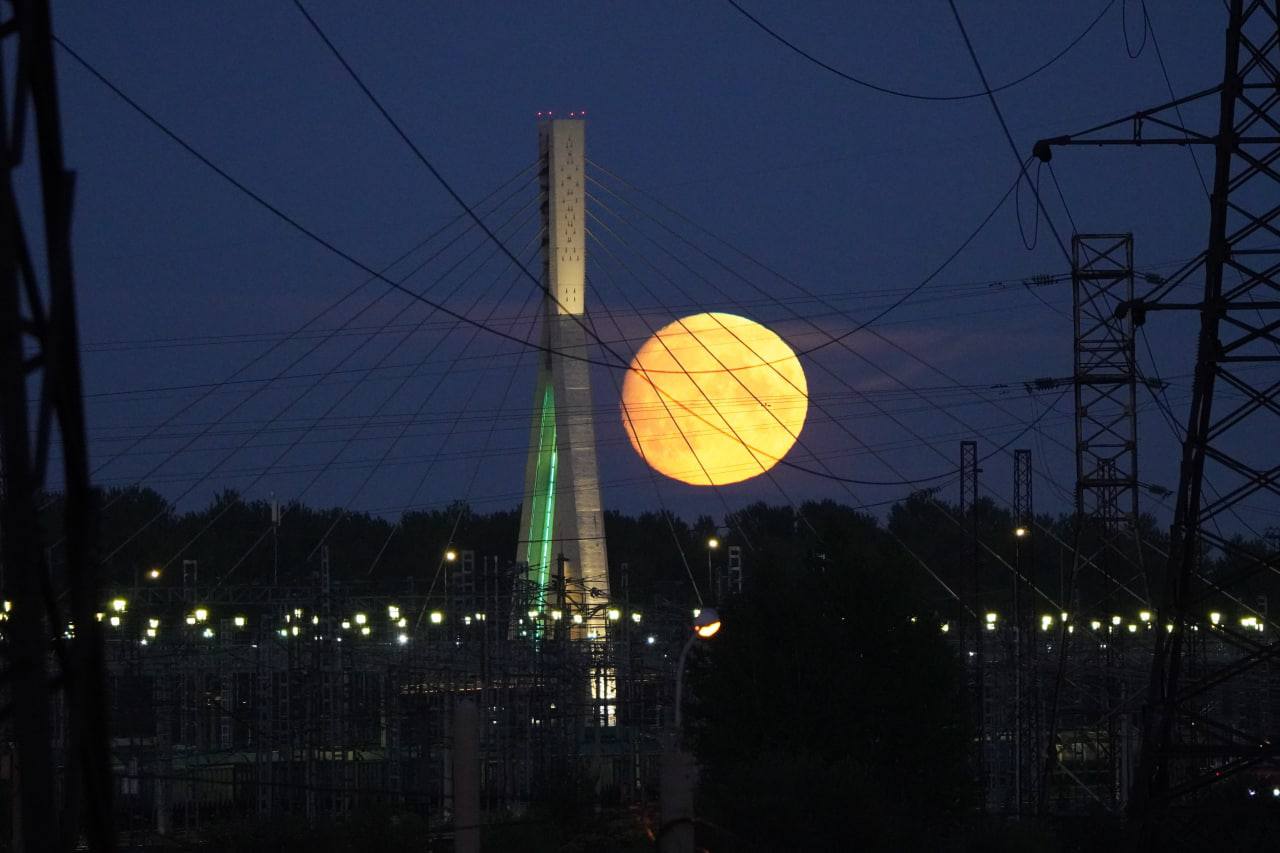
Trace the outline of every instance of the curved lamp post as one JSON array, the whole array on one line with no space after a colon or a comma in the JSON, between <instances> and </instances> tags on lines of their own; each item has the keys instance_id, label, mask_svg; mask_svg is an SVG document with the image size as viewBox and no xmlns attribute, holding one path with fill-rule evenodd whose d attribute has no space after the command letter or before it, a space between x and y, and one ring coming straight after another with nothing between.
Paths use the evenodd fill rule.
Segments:
<instances>
[{"instance_id":1,"label":"curved lamp post","mask_svg":"<svg viewBox=\"0 0 1280 853\"><path fill-rule=\"evenodd\" d=\"M676 685L674 701L674 723L678 737L682 731L682 697L684 672L688 652L696 641L710 639L721 629L722 622L715 608L703 608L695 618L690 635L682 648L676 667Z\"/></svg>"},{"instance_id":2,"label":"curved lamp post","mask_svg":"<svg viewBox=\"0 0 1280 853\"><path fill-rule=\"evenodd\" d=\"M715 609L707 607L697 612L688 637L681 650L676 667L674 726L664 739L660 784L660 809L661 827L658 833L659 849L664 853L693 853L695 846L693 807L693 791L696 772L692 757L682 749L682 699L684 671L688 653L696 641L710 639L721 629L721 620Z\"/></svg>"}]
</instances>

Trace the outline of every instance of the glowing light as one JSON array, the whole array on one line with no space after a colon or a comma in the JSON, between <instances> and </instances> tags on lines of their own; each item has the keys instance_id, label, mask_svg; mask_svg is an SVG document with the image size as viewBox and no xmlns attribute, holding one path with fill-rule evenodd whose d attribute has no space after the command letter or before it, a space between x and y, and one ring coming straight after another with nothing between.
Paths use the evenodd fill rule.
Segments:
<instances>
[{"instance_id":1,"label":"glowing light","mask_svg":"<svg viewBox=\"0 0 1280 853\"><path fill-rule=\"evenodd\" d=\"M1122 618L1118 615L1113 615L1111 618L1111 624L1114 626L1119 626L1123 622Z\"/></svg>"},{"instance_id":2,"label":"glowing light","mask_svg":"<svg viewBox=\"0 0 1280 853\"><path fill-rule=\"evenodd\" d=\"M1127 626L1129 633L1136 633L1137 629L1137 624L1131 623Z\"/></svg>"},{"instance_id":3,"label":"glowing light","mask_svg":"<svg viewBox=\"0 0 1280 853\"><path fill-rule=\"evenodd\" d=\"M401 628L407 627L407 620L405 617L401 617L397 622L397 626Z\"/></svg>"},{"instance_id":4,"label":"glowing light","mask_svg":"<svg viewBox=\"0 0 1280 853\"><path fill-rule=\"evenodd\" d=\"M607 611L607 616L610 621L618 621L621 617L621 611L615 608L612 608Z\"/></svg>"},{"instance_id":5,"label":"glowing light","mask_svg":"<svg viewBox=\"0 0 1280 853\"><path fill-rule=\"evenodd\" d=\"M196 619L194 615L188 615L185 619L187 625L192 626L196 625Z\"/></svg>"},{"instance_id":6,"label":"glowing light","mask_svg":"<svg viewBox=\"0 0 1280 853\"><path fill-rule=\"evenodd\" d=\"M291 629L291 634L295 637L299 635L300 631L299 627L295 624Z\"/></svg>"},{"instance_id":7,"label":"glowing light","mask_svg":"<svg viewBox=\"0 0 1280 853\"><path fill-rule=\"evenodd\" d=\"M562 619L563 615L562 611L558 610L551 610L551 617L553 621L559 621Z\"/></svg>"},{"instance_id":8,"label":"glowing light","mask_svg":"<svg viewBox=\"0 0 1280 853\"><path fill-rule=\"evenodd\" d=\"M704 608L694 622L694 629L697 635L703 639L708 639L714 636L722 628L722 623L720 618L715 610L711 608Z\"/></svg>"},{"instance_id":9,"label":"glowing light","mask_svg":"<svg viewBox=\"0 0 1280 853\"><path fill-rule=\"evenodd\" d=\"M204 608L197 608L194 612L194 617L197 622L205 622L208 618L208 611Z\"/></svg>"},{"instance_id":10,"label":"glowing light","mask_svg":"<svg viewBox=\"0 0 1280 853\"><path fill-rule=\"evenodd\" d=\"M246 623L246 618L243 616L235 616L233 620L235 627L240 628L245 627Z\"/></svg>"},{"instance_id":11,"label":"glowing light","mask_svg":"<svg viewBox=\"0 0 1280 853\"><path fill-rule=\"evenodd\" d=\"M1053 626L1053 616L1046 614L1041 617L1041 627L1042 631L1047 631Z\"/></svg>"},{"instance_id":12,"label":"glowing light","mask_svg":"<svg viewBox=\"0 0 1280 853\"><path fill-rule=\"evenodd\" d=\"M397 640L398 644L403 645L407 644L409 637L405 634L402 633L397 636Z\"/></svg>"},{"instance_id":13,"label":"glowing light","mask_svg":"<svg viewBox=\"0 0 1280 853\"><path fill-rule=\"evenodd\" d=\"M443 622L443 613L439 611L432 611L429 617L431 624L438 625Z\"/></svg>"},{"instance_id":14,"label":"glowing light","mask_svg":"<svg viewBox=\"0 0 1280 853\"><path fill-rule=\"evenodd\" d=\"M146 636L150 638L154 638L157 636L157 632L155 628L151 626L151 628L146 629Z\"/></svg>"},{"instance_id":15,"label":"glowing light","mask_svg":"<svg viewBox=\"0 0 1280 853\"><path fill-rule=\"evenodd\" d=\"M389 605L387 609L388 611L388 618L392 621L396 621L401 618L399 606L394 605Z\"/></svg>"},{"instance_id":16,"label":"glowing light","mask_svg":"<svg viewBox=\"0 0 1280 853\"><path fill-rule=\"evenodd\" d=\"M646 639L646 643L649 645L653 645L656 641L656 637L650 634Z\"/></svg>"},{"instance_id":17,"label":"glowing light","mask_svg":"<svg viewBox=\"0 0 1280 853\"><path fill-rule=\"evenodd\" d=\"M1220 624L1222 616L1220 612L1215 611L1209 613L1209 618L1212 625L1216 626Z\"/></svg>"},{"instance_id":18,"label":"glowing light","mask_svg":"<svg viewBox=\"0 0 1280 853\"><path fill-rule=\"evenodd\" d=\"M642 614L638 612L632 612L631 617L633 623L638 624L642 621Z\"/></svg>"},{"instance_id":19,"label":"glowing light","mask_svg":"<svg viewBox=\"0 0 1280 853\"><path fill-rule=\"evenodd\" d=\"M714 550L718 548L720 544L719 539L713 536L707 540L707 548Z\"/></svg>"},{"instance_id":20,"label":"glowing light","mask_svg":"<svg viewBox=\"0 0 1280 853\"><path fill-rule=\"evenodd\" d=\"M941 623L941 633L948 633L950 629L949 623Z\"/></svg>"},{"instance_id":21,"label":"glowing light","mask_svg":"<svg viewBox=\"0 0 1280 853\"><path fill-rule=\"evenodd\" d=\"M1143 610L1139 612L1138 617L1140 621L1145 623L1150 621L1152 616L1150 611Z\"/></svg>"},{"instance_id":22,"label":"glowing light","mask_svg":"<svg viewBox=\"0 0 1280 853\"><path fill-rule=\"evenodd\" d=\"M998 618L998 614L994 612L989 612L985 614L985 621L989 624L993 624L997 622Z\"/></svg>"},{"instance_id":23,"label":"glowing light","mask_svg":"<svg viewBox=\"0 0 1280 853\"><path fill-rule=\"evenodd\" d=\"M1019 538L1025 537L1029 532L1027 528L1022 526L1017 526L1014 531L1014 535Z\"/></svg>"},{"instance_id":24,"label":"glowing light","mask_svg":"<svg viewBox=\"0 0 1280 853\"><path fill-rule=\"evenodd\" d=\"M119 627L121 623L120 616L112 615L109 620L112 627Z\"/></svg>"},{"instance_id":25,"label":"glowing light","mask_svg":"<svg viewBox=\"0 0 1280 853\"><path fill-rule=\"evenodd\" d=\"M340 623L343 630L349 630L351 626L351 622L348 620L344 620Z\"/></svg>"},{"instance_id":26,"label":"glowing light","mask_svg":"<svg viewBox=\"0 0 1280 853\"><path fill-rule=\"evenodd\" d=\"M658 330L636 353L622 387L621 419L633 448L648 465L668 477L695 485L724 485L750 479L772 468L791 449L804 426L808 405L808 388L803 369L791 348L771 330L746 318L727 313L702 313L680 319Z\"/></svg>"},{"instance_id":27,"label":"glowing light","mask_svg":"<svg viewBox=\"0 0 1280 853\"><path fill-rule=\"evenodd\" d=\"M367 623L367 615L363 613L357 613L354 617L355 624L363 626Z\"/></svg>"},{"instance_id":28,"label":"glowing light","mask_svg":"<svg viewBox=\"0 0 1280 853\"><path fill-rule=\"evenodd\" d=\"M362 636L369 636L371 632L370 626L365 626L361 627L360 632Z\"/></svg>"},{"instance_id":29,"label":"glowing light","mask_svg":"<svg viewBox=\"0 0 1280 853\"><path fill-rule=\"evenodd\" d=\"M152 568L148 573L148 577L152 580L158 580L161 576L161 571L157 568Z\"/></svg>"},{"instance_id":30,"label":"glowing light","mask_svg":"<svg viewBox=\"0 0 1280 853\"><path fill-rule=\"evenodd\" d=\"M203 632L203 636L206 638L212 638L214 635L212 628L206 627Z\"/></svg>"},{"instance_id":31,"label":"glowing light","mask_svg":"<svg viewBox=\"0 0 1280 853\"><path fill-rule=\"evenodd\" d=\"M572 622L575 624L583 624L583 619L582 615L578 613L574 613L572 616Z\"/></svg>"},{"instance_id":32,"label":"glowing light","mask_svg":"<svg viewBox=\"0 0 1280 853\"><path fill-rule=\"evenodd\" d=\"M1098 620L1091 620L1090 625L1091 629L1095 631L1099 630L1101 626L1101 622Z\"/></svg>"},{"instance_id":33,"label":"glowing light","mask_svg":"<svg viewBox=\"0 0 1280 853\"><path fill-rule=\"evenodd\" d=\"M527 613L527 617L531 622L536 620L538 616L538 611L534 610L529 610Z\"/></svg>"},{"instance_id":34,"label":"glowing light","mask_svg":"<svg viewBox=\"0 0 1280 853\"><path fill-rule=\"evenodd\" d=\"M312 624L314 625L318 625L320 620L318 615L313 615Z\"/></svg>"},{"instance_id":35,"label":"glowing light","mask_svg":"<svg viewBox=\"0 0 1280 853\"><path fill-rule=\"evenodd\" d=\"M444 556L446 561L453 562L457 560L458 554L456 550L451 548L446 550Z\"/></svg>"},{"instance_id":36,"label":"glowing light","mask_svg":"<svg viewBox=\"0 0 1280 853\"><path fill-rule=\"evenodd\" d=\"M160 626L160 620L155 618L150 618L148 622L150 628L155 629Z\"/></svg>"},{"instance_id":37,"label":"glowing light","mask_svg":"<svg viewBox=\"0 0 1280 853\"><path fill-rule=\"evenodd\" d=\"M111 609L118 613L122 613L126 611L127 607L127 601L123 598L116 598L111 601Z\"/></svg>"}]
</instances>

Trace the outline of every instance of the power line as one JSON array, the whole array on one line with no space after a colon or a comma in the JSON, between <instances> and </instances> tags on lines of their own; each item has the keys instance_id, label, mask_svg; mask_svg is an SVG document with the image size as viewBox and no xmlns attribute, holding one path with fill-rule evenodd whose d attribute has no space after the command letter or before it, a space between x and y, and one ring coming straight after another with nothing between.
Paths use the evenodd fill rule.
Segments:
<instances>
[{"instance_id":1,"label":"power line","mask_svg":"<svg viewBox=\"0 0 1280 853\"><path fill-rule=\"evenodd\" d=\"M536 288L559 309L562 315L571 317L586 333L591 334L585 323L561 304L549 286L531 273L483 221L444 177L437 167L431 162L391 115L306 9L300 0L294 0L294 4L329 50L376 109L422 164L453 199L476 223ZM627 365L627 359L597 339L598 343L623 366Z\"/></svg>"},{"instance_id":2,"label":"power line","mask_svg":"<svg viewBox=\"0 0 1280 853\"><path fill-rule=\"evenodd\" d=\"M1031 188L1037 204L1064 256L1070 265L1071 255L1051 218L1041 198L1038 186L1031 181L1026 171L1027 160L1022 160L1012 134L994 95L995 91L988 82L980 62L957 9L954 0L948 0L966 47L984 88L984 93L991 104L1002 130L1015 158L1020 164L1020 175Z\"/></svg>"},{"instance_id":3,"label":"power line","mask_svg":"<svg viewBox=\"0 0 1280 853\"><path fill-rule=\"evenodd\" d=\"M875 84L847 73L825 62L781 35L748 11L735 0L727 0L730 6L770 37L806 60L846 81L867 89L884 94L913 100L939 102L968 100L983 97L990 92L1004 91L1030 79L1053 65L1067 54L1087 36L1115 4L1115 0L1109 0L1081 33L1047 61L1016 79L990 90L956 95L929 95L909 92Z\"/></svg>"}]
</instances>

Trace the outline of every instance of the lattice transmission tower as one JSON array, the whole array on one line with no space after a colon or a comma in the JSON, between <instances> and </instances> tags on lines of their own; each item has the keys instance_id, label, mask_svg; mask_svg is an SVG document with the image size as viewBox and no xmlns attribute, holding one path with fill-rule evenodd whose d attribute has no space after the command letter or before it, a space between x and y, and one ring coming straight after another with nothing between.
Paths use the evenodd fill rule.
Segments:
<instances>
[{"instance_id":1,"label":"lattice transmission tower","mask_svg":"<svg viewBox=\"0 0 1280 853\"><path fill-rule=\"evenodd\" d=\"M5 615L2 675L14 754L14 846L24 852L74 848L83 825L92 850L111 849L111 781L102 685L102 651L95 611L99 602L92 563L92 511L85 438L70 241L73 176L64 166L48 2L12 0L0 7L0 234L0 453L5 482L0 511L0 545L3 549ZM64 543L55 572L47 555L39 508L48 479L50 447L61 439ZM23 210L37 208L45 257L33 258L24 230ZM69 720L65 741L50 719L57 689L65 690ZM40 205L32 205L30 193L19 194L15 185L37 186Z\"/></svg>"},{"instance_id":2,"label":"lattice transmission tower","mask_svg":"<svg viewBox=\"0 0 1280 853\"><path fill-rule=\"evenodd\" d=\"M1191 404L1185 429L1168 558L1157 589L1159 622L1143 719L1140 756L1129 809L1146 819L1147 839L1188 840L1166 816L1194 796L1203 801L1220 785L1249 768L1275 767L1280 753L1271 693L1264 691L1259 713L1235 713L1232 703L1280 652L1280 631L1255 609L1251 622L1267 630L1208 619L1213 602L1227 599L1252 611L1259 578L1280 568L1275 544L1244 546L1235 535L1252 531L1247 517L1255 502L1280 496L1280 471L1274 443L1280 424L1280 250L1276 245L1280 221L1280 48L1277 41L1279 14L1274 3L1229 0L1223 82L1211 88L1076 134L1040 141L1035 153L1047 161L1054 147L1073 145L1208 146L1214 153L1208 246L1198 257L1121 308L1140 326L1152 311L1192 312L1199 320ZM1216 98L1218 117L1216 129L1195 129L1182 120L1182 109Z\"/></svg>"}]
</instances>

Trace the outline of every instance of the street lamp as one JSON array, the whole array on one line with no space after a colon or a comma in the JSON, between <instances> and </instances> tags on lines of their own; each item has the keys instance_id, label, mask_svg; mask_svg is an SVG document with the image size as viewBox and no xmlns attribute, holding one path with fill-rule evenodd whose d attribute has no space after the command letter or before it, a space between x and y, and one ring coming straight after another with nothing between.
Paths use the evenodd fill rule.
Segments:
<instances>
[{"instance_id":1,"label":"street lamp","mask_svg":"<svg viewBox=\"0 0 1280 853\"><path fill-rule=\"evenodd\" d=\"M448 548L444 553L444 557L447 562L452 562L456 561L458 556L457 551L452 548Z\"/></svg>"},{"instance_id":2,"label":"street lamp","mask_svg":"<svg viewBox=\"0 0 1280 853\"><path fill-rule=\"evenodd\" d=\"M712 535L706 540L707 552L708 580L708 595L714 599L716 596L713 565L712 564L712 554L720 547L720 541L716 536Z\"/></svg>"},{"instance_id":3,"label":"street lamp","mask_svg":"<svg viewBox=\"0 0 1280 853\"><path fill-rule=\"evenodd\" d=\"M674 719L676 732L678 738L682 730L682 697L684 672L687 655L695 641L710 639L721 629L722 621L714 608L703 608L694 619L691 633L681 651L676 668L676 687L674 703Z\"/></svg>"},{"instance_id":4,"label":"street lamp","mask_svg":"<svg viewBox=\"0 0 1280 853\"><path fill-rule=\"evenodd\" d=\"M721 619L713 608L705 607L697 611L688 637L682 648L677 664L674 704L674 728L664 738L660 788L660 810L661 828L658 834L659 848L666 853L694 851L693 814L693 785L695 772L692 757L682 749L682 698L684 669L688 653L696 641L711 639L721 628Z\"/></svg>"}]
</instances>

